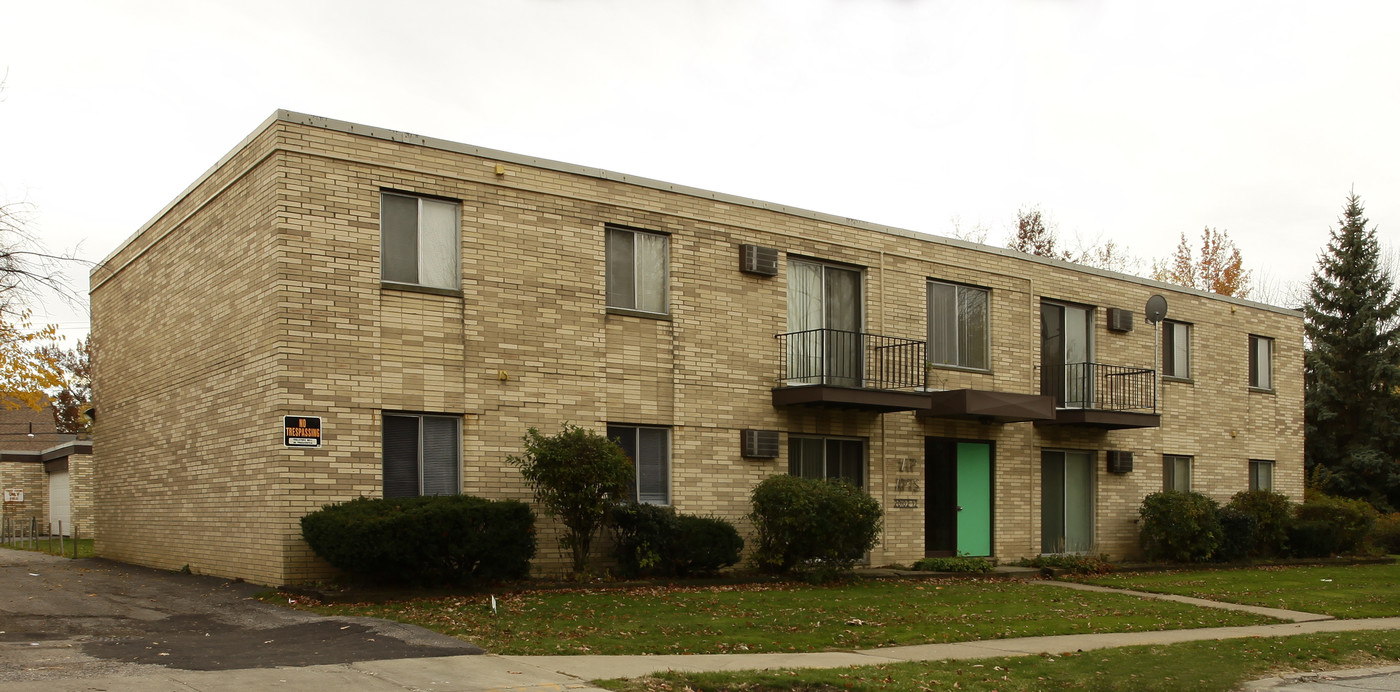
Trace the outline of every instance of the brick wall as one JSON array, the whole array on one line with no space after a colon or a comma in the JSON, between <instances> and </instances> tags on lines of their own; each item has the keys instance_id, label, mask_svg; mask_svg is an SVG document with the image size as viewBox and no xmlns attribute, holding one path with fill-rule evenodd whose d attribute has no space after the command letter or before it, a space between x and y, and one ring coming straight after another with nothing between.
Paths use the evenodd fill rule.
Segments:
<instances>
[{"instance_id":1,"label":"brick wall","mask_svg":"<svg viewBox=\"0 0 1400 692\"><path fill-rule=\"evenodd\" d=\"M995 441L995 555L1005 560L1040 552L1040 449L1092 450L1097 454L1095 522L1099 550L1120 556L1135 550L1135 513L1143 495L1161 488L1161 454L1195 455L1197 488L1221 500L1246 486L1249 458L1276 461L1276 488L1298 498L1302 489L1301 319L1296 314L947 240L658 185L403 136L365 136L290 118L274 119L93 273L94 336L105 346L96 354L99 552L106 557L273 583L319 577L327 570L301 543L296 519L325 503L380 493L380 412L388 410L462 414L463 491L491 497L529 498L516 470L503 462L529 426L552 433L565 421L601 430L609 422L672 427L672 502L680 511L741 518L755 482L787 470L786 447L780 460L743 459L737 432L745 427L860 438L866 442L868 488L887 509L885 537L872 562L911 562L924 554L924 509L894 507L895 498L923 499L896 479L922 479L926 436ZM1096 361L1153 368L1155 338L1141 319L1143 303L1156 292L1169 298L1171 318L1193 323L1194 381L1163 383L1160 428L1112 431L918 419L911 414L773 407L781 353L775 335L786 331L787 261L792 256L842 263L862 269L865 331L911 339L925 339L928 279L967 283L991 289L992 365L987 373L934 368L930 385L1037 393L1041 299L1095 306ZM382 288L379 277L379 197L385 188L461 201L461 297ZM669 314L663 320L608 311L605 298L605 228L611 222L670 236ZM1248 334L1275 337L1275 392L1249 392L1246 384ZM322 415L326 445L318 450L284 450L278 425L283 414ZM756 243L782 250L779 275L768 279L738 272L738 245ZM1107 474L1101 453L1108 449L1133 450L1139 462L1131 474ZM1106 330L1105 307L1134 309L1139 323L1128 335ZM548 529L541 539L540 569L554 569L563 561ZM153 529L177 540L149 541Z\"/></svg>"}]
</instances>

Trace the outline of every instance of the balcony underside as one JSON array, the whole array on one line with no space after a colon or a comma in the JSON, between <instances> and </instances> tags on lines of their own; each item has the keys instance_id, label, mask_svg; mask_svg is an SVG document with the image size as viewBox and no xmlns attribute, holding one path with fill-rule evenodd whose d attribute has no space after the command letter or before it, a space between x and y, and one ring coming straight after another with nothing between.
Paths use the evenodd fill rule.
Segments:
<instances>
[{"instance_id":1,"label":"balcony underside","mask_svg":"<svg viewBox=\"0 0 1400 692\"><path fill-rule=\"evenodd\" d=\"M926 410L919 410L916 415L920 418L945 418L975 420L983 422L1005 423L1054 420L1056 412L1054 398L1049 396L971 389L960 389L934 392L928 394L931 406Z\"/></svg>"},{"instance_id":2,"label":"balcony underside","mask_svg":"<svg viewBox=\"0 0 1400 692\"><path fill-rule=\"evenodd\" d=\"M810 385L773 388L773 405L777 407L806 406L873 411L882 413L899 411L924 410L930 408L930 400L927 394L918 392L842 387L826 385Z\"/></svg>"},{"instance_id":3,"label":"balcony underside","mask_svg":"<svg viewBox=\"0 0 1400 692\"><path fill-rule=\"evenodd\" d=\"M1072 426L1087 427L1107 430L1160 427L1160 414L1129 411L1116 411L1081 408L1056 409L1054 419L1035 421L1037 426Z\"/></svg>"}]
</instances>

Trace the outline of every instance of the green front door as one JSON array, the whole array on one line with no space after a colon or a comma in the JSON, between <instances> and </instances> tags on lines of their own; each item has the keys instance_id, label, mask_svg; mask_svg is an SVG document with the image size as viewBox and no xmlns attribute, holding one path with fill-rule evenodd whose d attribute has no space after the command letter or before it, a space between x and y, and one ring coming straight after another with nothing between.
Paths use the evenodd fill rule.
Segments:
<instances>
[{"instance_id":1,"label":"green front door","mask_svg":"<svg viewBox=\"0 0 1400 692\"><path fill-rule=\"evenodd\" d=\"M957 501L960 509L957 513L957 553L975 556L991 556L991 451L989 443L957 443Z\"/></svg>"},{"instance_id":2,"label":"green front door","mask_svg":"<svg viewBox=\"0 0 1400 692\"><path fill-rule=\"evenodd\" d=\"M960 441L944 438L927 438L926 446L926 554L933 556L960 554L989 557L992 553L992 443L976 441Z\"/></svg>"}]
</instances>

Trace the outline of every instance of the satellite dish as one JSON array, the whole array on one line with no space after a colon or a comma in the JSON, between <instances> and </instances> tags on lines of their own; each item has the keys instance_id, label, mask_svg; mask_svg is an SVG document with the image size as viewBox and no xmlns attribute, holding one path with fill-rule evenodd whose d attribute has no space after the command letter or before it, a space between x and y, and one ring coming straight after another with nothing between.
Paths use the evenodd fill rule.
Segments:
<instances>
[{"instance_id":1,"label":"satellite dish","mask_svg":"<svg viewBox=\"0 0 1400 692\"><path fill-rule=\"evenodd\" d=\"M1167 313L1167 301L1162 295L1152 295L1147 301L1145 309L1145 315L1148 322L1156 324L1163 320Z\"/></svg>"}]
</instances>

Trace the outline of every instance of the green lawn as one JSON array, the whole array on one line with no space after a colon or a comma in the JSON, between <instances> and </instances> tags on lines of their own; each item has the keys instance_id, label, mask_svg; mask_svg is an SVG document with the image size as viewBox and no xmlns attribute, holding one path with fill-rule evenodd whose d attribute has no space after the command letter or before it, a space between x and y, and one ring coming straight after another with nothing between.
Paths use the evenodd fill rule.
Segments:
<instances>
[{"instance_id":1,"label":"green lawn","mask_svg":"<svg viewBox=\"0 0 1400 692\"><path fill-rule=\"evenodd\" d=\"M1330 615L1340 618L1400 617L1400 564L1383 565L1312 566L1304 567L1263 567L1246 569L1116 574L1083 579L1087 583L1137 590L1184 595L1243 604L1256 605Z\"/></svg>"},{"instance_id":2,"label":"green lawn","mask_svg":"<svg viewBox=\"0 0 1400 692\"><path fill-rule=\"evenodd\" d=\"M60 550L60 543L58 539L39 538L36 545L33 541L29 541L10 543L0 543L0 548L5 548L43 552L58 555ZM76 557L83 558L94 557L93 539L77 539L77 552ZM62 555L69 557L74 557L74 539L64 538L62 542Z\"/></svg>"},{"instance_id":3,"label":"green lawn","mask_svg":"<svg viewBox=\"0 0 1400 692\"><path fill-rule=\"evenodd\" d=\"M754 692L804 690L887 690L893 692L927 692L931 690L1027 690L1222 691L1231 690L1248 680L1300 671L1396 664L1400 657L1400 632L1359 632L1197 642L1158 646L1140 646L1084 652L1051 653L1033 656L824 669L773 670L720 673L666 673L639 679L600 681L601 687L626 692L718 691L723 690Z\"/></svg>"},{"instance_id":4,"label":"green lawn","mask_svg":"<svg viewBox=\"0 0 1400 692\"><path fill-rule=\"evenodd\" d=\"M1047 635L1232 626L1276 622L1260 616L1111 594L1090 593L1022 582L959 580L859 581L827 586L775 583L697 587L659 587L521 592L497 595L498 615L491 614L487 596L459 596L373 604L326 605L283 594L294 606L325 613L386 618L412 623L466 639L494 653L516 655L778 652L844 650L899 645Z\"/></svg>"}]
</instances>

